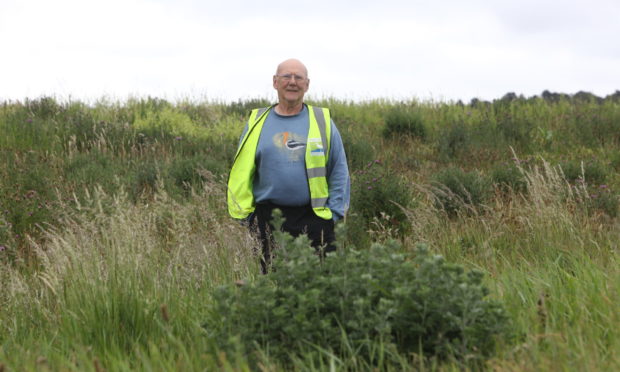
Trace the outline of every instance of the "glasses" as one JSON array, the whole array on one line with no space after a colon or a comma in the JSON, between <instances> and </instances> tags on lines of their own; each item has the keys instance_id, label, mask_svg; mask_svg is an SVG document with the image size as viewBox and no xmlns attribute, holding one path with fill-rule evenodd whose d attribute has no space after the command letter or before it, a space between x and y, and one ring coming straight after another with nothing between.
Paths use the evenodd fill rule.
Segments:
<instances>
[{"instance_id":1,"label":"glasses","mask_svg":"<svg viewBox=\"0 0 620 372\"><path fill-rule=\"evenodd\" d=\"M294 79L296 81L302 82L306 80L306 78L302 76L294 74L284 74L280 75L275 75L280 78L284 81L286 82L290 81Z\"/></svg>"}]
</instances>

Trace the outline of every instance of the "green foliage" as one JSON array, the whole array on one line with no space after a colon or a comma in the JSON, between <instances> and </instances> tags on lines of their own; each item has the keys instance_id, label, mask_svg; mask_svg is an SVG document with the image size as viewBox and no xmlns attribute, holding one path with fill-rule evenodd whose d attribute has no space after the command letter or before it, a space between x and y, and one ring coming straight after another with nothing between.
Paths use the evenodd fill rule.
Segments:
<instances>
[{"instance_id":1,"label":"green foliage","mask_svg":"<svg viewBox=\"0 0 620 372\"><path fill-rule=\"evenodd\" d=\"M605 183L608 176L608 172L604 164L596 160L587 161L587 162L574 160L562 162L560 166L567 181L573 183L577 182L584 183L591 185L599 185Z\"/></svg>"},{"instance_id":2,"label":"green foliage","mask_svg":"<svg viewBox=\"0 0 620 372\"><path fill-rule=\"evenodd\" d=\"M500 303L486 298L488 291L482 283L482 273L478 271L466 271L461 266L448 263L440 256L433 255L423 246L418 247L412 260L401 252L396 243L375 244L368 250L341 249L321 261L304 237L295 240L280 233L277 237L280 247L273 272L241 286L225 285L216 290L209 318L204 326L214 340L225 350L232 350L240 346L248 352L258 347L267 351L270 356L282 361L313 349L316 345L339 356L351 349L365 359L373 359L373 346L380 342L388 350L392 348L404 353L416 353L428 358L451 358L469 363L479 362L494 353L496 342L509 336L509 319Z\"/></svg>"},{"instance_id":3,"label":"green foliage","mask_svg":"<svg viewBox=\"0 0 620 372\"><path fill-rule=\"evenodd\" d=\"M14 262L16 258L17 249L15 239L15 234L12 228L12 224L7 220L6 215L8 214L8 210L0 212L0 265L6 264L10 262Z\"/></svg>"},{"instance_id":4,"label":"green foliage","mask_svg":"<svg viewBox=\"0 0 620 372\"><path fill-rule=\"evenodd\" d=\"M389 224L394 228L400 230L400 234L404 232L406 228L407 222L406 216L401 207L408 207L411 201L411 192L408 186L392 171L377 159L370 162L361 170L355 172L352 177L351 198L351 213L361 217L360 225L367 229L369 225L375 218L380 218L384 215L389 216Z\"/></svg>"},{"instance_id":5,"label":"green foliage","mask_svg":"<svg viewBox=\"0 0 620 372\"><path fill-rule=\"evenodd\" d=\"M144 198L148 199L153 196L160 186L160 178L158 166L155 163L149 162L140 163L134 171L133 180L130 187L130 195L134 201Z\"/></svg>"},{"instance_id":6,"label":"green foliage","mask_svg":"<svg viewBox=\"0 0 620 372\"><path fill-rule=\"evenodd\" d=\"M519 193L523 193L527 191L527 183L524 175L520 168L513 162L509 163L499 164L492 168L490 177L493 184L497 186L504 193L511 191ZM523 166L523 162L517 159L521 164Z\"/></svg>"},{"instance_id":7,"label":"green foliage","mask_svg":"<svg viewBox=\"0 0 620 372\"><path fill-rule=\"evenodd\" d=\"M368 139L361 137L345 131L341 131L344 149L346 154L350 172L363 169L366 165L375 159L375 151L371 143Z\"/></svg>"},{"instance_id":8,"label":"green foliage","mask_svg":"<svg viewBox=\"0 0 620 372\"><path fill-rule=\"evenodd\" d=\"M610 160L610 166L613 170L618 171L620 171L620 152L615 152L611 155Z\"/></svg>"},{"instance_id":9,"label":"green foliage","mask_svg":"<svg viewBox=\"0 0 620 372\"><path fill-rule=\"evenodd\" d=\"M31 115L38 118L43 119L48 119L53 118L57 115L63 111L63 107L58 103L54 97L44 96L37 99L26 99L25 104L26 108Z\"/></svg>"},{"instance_id":10,"label":"green foliage","mask_svg":"<svg viewBox=\"0 0 620 372\"><path fill-rule=\"evenodd\" d=\"M22 154L3 152L0 156L6 163L5 167L0 170L0 207L6 221L11 228L15 238L19 240L27 234L37 234L36 226L45 224L55 217L53 206L55 201L54 188L59 184L52 165L44 155L32 152Z\"/></svg>"},{"instance_id":11,"label":"green foliage","mask_svg":"<svg viewBox=\"0 0 620 372\"><path fill-rule=\"evenodd\" d=\"M594 212L603 213L607 215L612 218L617 217L620 209L620 200L619 196L610 190L608 186L603 184L594 189L587 200L587 205L589 209Z\"/></svg>"},{"instance_id":12,"label":"green foliage","mask_svg":"<svg viewBox=\"0 0 620 372\"><path fill-rule=\"evenodd\" d=\"M168 136L178 138L188 137L203 138L208 137L208 133L207 128L199 126L193 122L191 118L186 114L171 107L166 107L160 111L154 112L147 112L143 118L137 118L133 125L137 130L149 135Z\"/></svg>"},{"instance_id":13,"label":"green foliage","mask_svg":"<svg viewBox=\"0 0 620 372\"><path fill-rule=\"evenodd\" d=\"M136 274L128 272L117 272L114 266L107 277L86 281L81 277L76 278L76 283L68 283L62 294L64 306L78 311L74 314L62 313L59 330L62 337L75 340L78 344L89 345L100 351L105 352L120 350L130 351L133 346L146 345L148 339L158 333L159 304L152 298L146 298L140 293L144 290L136 287L140 284L137 280L127 281L127 275Z\"/></svg>"},{"instance_id":14,"label":"green foliage","mask_svg":"<svg viewBox=\"0 0 620 372\"><path fill-rule=\"evenodd\" d=\"M585 102L577 106L574 116L573 127L571 131L575 132L576 141L586 146L594 148L600 146L620 144L620 111L609 103L603 105Z\"/></svg>"},{"instance_id":15,"label":"green foliage","mask_svg":"<svg viewBox=\"0 0 620 372\"><path fill-rule=\"evenodd\" d=\"M118 177L123 176L125 172L120 170L127 169L127 165L123 164L117 160L96 151L90 152L78 153L67 160L63 167L65 183L70 186L78 193L94 185L99 185L109 192L114 192L118 191Z\"/></svg>"},{"instance_id":16,"label":"green foliage","mask_svg":"<svg viewBox=\"0 0 620 372\"><path fill-rule=\"evenodd\" d=\"M222 174L227 171L226 164L209 156L201 155L190 157L183 157L174 159L167 167L167 177L175 187L181 189L187 197L191 189L198 189L206 179L206 173L217 174Z\"/></svg>"},{"instance_id":17,"label":"green foliage","mask_svg":"<svg viewBox=\"0 0 620 372\"><path fill-rule=\"evenodd\" d=\"M498 120L497 127L502 136L508 145L515 147L521 150L525 150L531 147L532 143L533 131L535 127L532 121L521 113L521 115L517 115L516 113L509 112L500 116Z\"/></svg>"},{"instance_id":18,"label":"green foliage","mask_svg":"<svg viewBox=\"0 0 620 372\"><path fill-rule=\"evenodd\" d=\"M436 207L445 211L448 215L453 216L460 212L470 213L477 210L490 196L491 191L489 180L477 171L466 172L459 168L451 167L453 168L447 168L435 174L432 178L433 183L437 186L433 188Z\"/></svg>"},{"instance_id":19,"label":"green foliage","mask_svg":"<svg viewBox=\"0 0 620 372\"><path fill-rule=\"evenodd\" d=\"M427 129L422 116L418 108L404 105L400 105L391 108L387 113L385 119L385 126L382 133L385 138L400 138L407 137L416 138L421 140L425 140L427 136Z\"/></svg>"},{"instance_id":20,"label":"green foliage","mask_svg":"<svg viewBox=\"0 0 620 372\"><path fill-rule=\"evenodd\" d=\"M249 100L239 100L236 102L231 102L225 106L225 112L229 114L233 114L242 117L249 117L250 113L253 109L267 107L271 106L274 103L269 100L265 99L251 99Z\"/></svg>"},{"instance_id":21,"label":"green foliage","mask_svg":"<svg viewBox=\"0 0 620 372\"><path fill-rule=\"evenodd\" d=\"M0 103L0 361L7 370L177 370L249 370L246 353L224 354L211 344L200 324L213 297L213 287L255 274L259 271L247 230L228 219L225 206L225 178L250 109L270 104L262 100L233 103L185 101L177 103L155 98L87 103L46 97ZM499 345L496 357L480 368L554 371L565 369L596 371L618 370L620 342L618 309L620 275L617 252L618 196L620 161L620 91L602 101L584 94L526 98L509 95L500 101L463 103L374 100L355 102L327 98L316 104L329 107L342 135L353 177L353 199L347 219L347 241L363 249L395 237L405 245L394 254L413 250L414 241L426 241L450 260L490 271L487 282L494 295L502 299L523 338L517 347ZM483 204L490 206L473 218L450 219L424 198L408 204L408 217L396 222L384 212L408 185L428 185L446 166L480 170L502 189L520 189L523 184L518 170L505 162L510 146L528 159L542 159L542 164L523 166L528 190L516 198L504 198L499 192ZM310 345L287 366L269 358L270 348L259 348L257 370L454 370L467 368L459 363L422 365L418 355L399 351L394 340L387 339L354 346L344 334L337 356L332 345ZM407 135L404 141L381 140L388 111L409 105L419 113L428 132L424 140ZM401 186L385 184L373 203L367 204L365 182L376 178L372 171ZM455 197L458 213L476 212L465 196ZM378 165L362 176L368 163L379 157L390 169ZM568 184L556 167L548 166L544 159L565 168ZM110 197L91 200L102 191ZM436 191L449 189L437 183ZM124 270L113 269L124 261ZM94 269L108 259L101 271ZM309 265L312 274L322 272ZM111 215L119 220L108 224Z\"/></svg>"},{"instance_id":22,"label":"green foliage","mask_svg":"<svg viewBox=\"0 0 620 372\"><path fill-rule=\"evenodd\" d=\"M440 157L445 160L448 160L456 158L460 155L468 152L471 146L471 133L462 121L455 121L440 129L439 138L437 144L437 150Z\"/></svg>"}]
</instances>

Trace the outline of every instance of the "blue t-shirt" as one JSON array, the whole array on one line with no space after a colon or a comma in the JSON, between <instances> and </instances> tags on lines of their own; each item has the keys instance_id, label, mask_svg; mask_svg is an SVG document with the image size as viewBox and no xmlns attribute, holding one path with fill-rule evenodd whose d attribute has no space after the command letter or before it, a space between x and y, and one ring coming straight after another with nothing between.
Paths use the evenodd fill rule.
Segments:
<instances>
[{"instance_id":1,"label":"blue t-shirt","mask_svg":"<svg viewBox=\"0 0 620 372\"><path fill-rule=\"evenodd\" d=\"M306 172L305 159L307 136L309 128L309 110L305 104L301 112L292 116L284 116L277 113L273 109L269 112L261 131L256 153L256 171L253 184L253 191L256 203L269 202L283 206L304 206L310 204L310 194ZM350 182L346 158L340 135L332 120L331 131L330 150L327 167L327 178L329 190L329 196L327 204L331 211L335 220L342 218L348 208L350 195Z\"/></svg>"}]
</instances>

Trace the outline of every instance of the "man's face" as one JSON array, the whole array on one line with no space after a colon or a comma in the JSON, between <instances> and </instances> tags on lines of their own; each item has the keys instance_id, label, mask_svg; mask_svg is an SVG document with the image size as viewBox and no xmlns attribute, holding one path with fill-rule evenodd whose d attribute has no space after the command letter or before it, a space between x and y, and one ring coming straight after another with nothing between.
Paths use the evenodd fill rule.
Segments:
<instances>
[{"instance_id":1,"label":"man's face","mask_svg":"<svg viewBox=\"0 0 620 372\"><path fill-rule=\"evenodd\" d=\"M309 89L309 81L306 68L302 64L292 61L289 63L285 63L280 66L276 74L273 78L273 85L278 93L279 102L286 102L290 104L302 103L305 92Z\"/></svg>"}]
</instances>

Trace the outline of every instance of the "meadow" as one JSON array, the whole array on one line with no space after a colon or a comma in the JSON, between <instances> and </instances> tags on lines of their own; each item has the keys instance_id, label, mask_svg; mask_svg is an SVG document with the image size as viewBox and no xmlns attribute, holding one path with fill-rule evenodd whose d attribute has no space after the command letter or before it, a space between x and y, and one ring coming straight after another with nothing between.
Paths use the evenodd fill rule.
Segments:
<instances>
[{"instance_id":1,"label":"meadow","mask_svg":"<svg viewBox=\"0 0 620 372\"><path fill-rule=\"evenodd\" d=\"M620 370L620 196L620 93L601 98L585 93L570 95L545 92L540 96L527 98L510 94L493 101L451 102L375 100L354 103L333 98L315 99L312 104L329 107L345 143L352 182L351 209L338 230L341 252L372 252L373 247L392 247L391 256L417 257L421 245L463 270L480 272L490 300L504 307L512 335L498 340L485 357L475 362L395 349L374 339L364 348L313 344L283 353L277 345L259 344L249 347L224 330L215 338L209 327L235 306L216 303L221 289L263 284L251 234L226 214L226 178L249 110L271 104L263 99L227 103L135 98L120 101L102 100L90 103L45 97L0 103L0 371L175 371L212 370L239 371L391 370L602 371ZM352 335L343 334L341 342L346 346ZM282 245L304 245L283 239Z\"/></svg>"}]
</instances>

